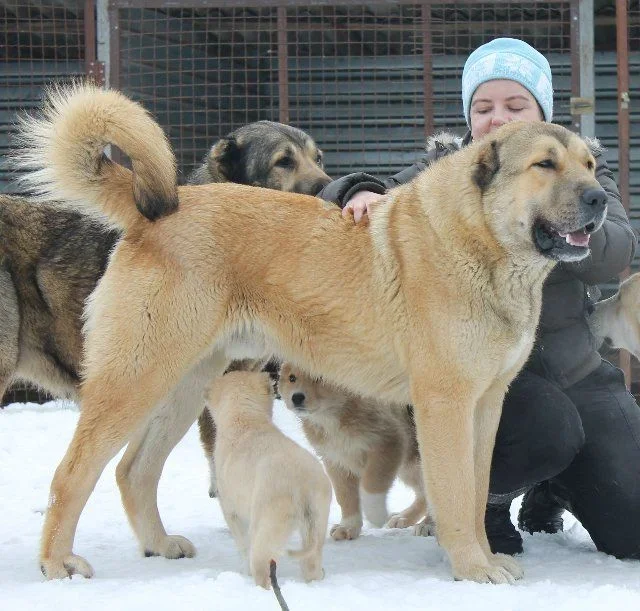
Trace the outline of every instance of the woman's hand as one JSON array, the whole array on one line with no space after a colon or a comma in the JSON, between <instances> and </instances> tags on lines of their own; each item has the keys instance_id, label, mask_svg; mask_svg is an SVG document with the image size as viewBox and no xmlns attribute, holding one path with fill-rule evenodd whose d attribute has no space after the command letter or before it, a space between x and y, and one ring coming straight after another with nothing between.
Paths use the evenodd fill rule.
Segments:
<instances>
[{"instance_id":1,"label":"woman's hand","mask_svg":"<svg viewBox=\"0 0 640 611\"><path fill-rule=\"evenodd\" d=\"M359 223L362 219L364 215L369 213L371 204L377 201L383 197L382 195L369 191L364 190L358 192L347 202L342 211L344 217L353 214L355 223Z\"/></svg>"}]
</instances>

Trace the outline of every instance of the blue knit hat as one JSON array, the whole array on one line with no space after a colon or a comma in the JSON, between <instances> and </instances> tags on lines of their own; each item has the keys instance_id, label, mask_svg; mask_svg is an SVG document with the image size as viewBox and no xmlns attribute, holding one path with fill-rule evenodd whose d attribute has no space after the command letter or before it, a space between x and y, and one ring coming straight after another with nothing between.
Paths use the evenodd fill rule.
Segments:
<instances>
[{"instance_id":1,"label":"blue knit hat","mask_svg":"<svg viewBox=\"0 0 640 611\"><path fill-rule=\"evenodd\" d=\"M498 79L513 80L525 87L534 96L541 108L546 121L551 122L553 114L553 92L551 71L547 59L539 52L522 40L510 38L498 38L477 48L468 58L464 67L462 79L462 96L464 115L470 128L470 108L473 95L478 87L485 82Z\"/></svg>"}]
</instances>

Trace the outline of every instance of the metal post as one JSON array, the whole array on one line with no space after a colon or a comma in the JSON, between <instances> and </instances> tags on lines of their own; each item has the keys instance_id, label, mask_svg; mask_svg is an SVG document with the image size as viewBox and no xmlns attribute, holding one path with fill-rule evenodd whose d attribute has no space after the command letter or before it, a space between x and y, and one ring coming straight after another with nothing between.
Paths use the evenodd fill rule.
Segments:
<instances>
[{"instance_id":1,"label":"metal post","mask_svg":"<svg viewBox=\"0 0 640 611\"><path fill-rule=\"evenodd\" d=\"M627 0L616 0L616 34L618 89L618 155L619 159L618 174L618 184L623 204L628 216L630 203L630 126L629 103L629 54ZM630 356L628 352L621 350L619 362L620 368L624 371L627 387L631 386L631 373ZM620 275L624 279L629 273L628 269Z\"/></svg>"},{"instance_id":2,"label":"metal post","mask_svg":"<svg viewBox=\"0 0 640 611\"><path fill-rule=\"evenodd\" d=\"M424 100L423 104L424 110L425 139L433 135L434 130L433 79L433 63L431 37L431 4L424 2L421 8L422 14L423 70L423 90Z\"/></svg>"},{"instance_id":3,"label":"metal post","mask_svg":"<svg viewBox=\"0 0 640 611\"><path fill-rule=\"evenodd\" d=\"M109 68L110 66L110 57L109 53L110 45L109 17L108 6L109 0L97 0L96 5L97 60L103 65L103 78L104 84L108 89L110 82Z\"/></svg>"},{"instance_id":4,"label":"metal post","mask_svg":"<svg viewBox=\"0 0 640 611\"><path fill-rule=\"evenodd\" d=\"M287 11L286 6L278 6L277 11L278 70L279 100L279 122L288 124L290 119L289 114L288 60L287 37Z\"/></svg>"},{"instance_id":5,"label":"metal post","mask_svg":"<svg viewBox=\"0 0 640 611\"><path fill-rule=\"evenodd\" d=\"M580 97L583 101L582 111L580 115L580 134L584 137L595 138L595 98L594 75L594 5L593 0L582 0L579 2L578 17L579 41L580 71Z\"/></svg>"}]
</instances>

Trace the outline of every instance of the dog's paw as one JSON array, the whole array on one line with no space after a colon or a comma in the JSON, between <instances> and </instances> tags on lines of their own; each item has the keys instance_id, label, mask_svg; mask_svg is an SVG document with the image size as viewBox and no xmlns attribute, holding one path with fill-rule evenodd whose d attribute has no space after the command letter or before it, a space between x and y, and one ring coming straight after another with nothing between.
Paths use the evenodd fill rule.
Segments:
<instances>
[{"instance_id":1,"label":"dog's paw","mask_svg":"<svg viewBox=\"0 0 640 611\"><path fill-rule=\"evenodd\" d=\"M331 538L336 541L345 540L352 540L358 538L361 532L362 524L347 524L343 523L333 525L330 531Z\"/></svg>"},{"instance_id":2,"label":"dog's paw","mask_svg":"<svg viewBox=\"0 0 640 611\"><path fill-rule=\"evenodd\" d=\"M93 578L94 572L90 564L83 558L77 555L69 554L61 560L45 559L41 560L40 568L43 575L47 580L55 579L70 578L75 574L79 574L86 578Z\"/></svg>"},{"instance_id":3,"label":"dog's paw","mask_svg":"<svg viewBox=\"0 0 640 611\"><path fill-rule=\"evenodd\" d=\"M184 537L177 535L167 535L160 543L156 549L145 549L144 554L146 557L157 556L163 556L169 559L193 558L196 554L196 548L189 540Z\"/></svg>"},{"instance_id":4,"label":"dog's paw","mask_svg":"<svg viewBox=\"0 0 640 611\"><path fill-rule=\"evenodd\" d=\"M508 569L504 564L489 562L479 562L475 563L466 561L456 565L452 565L453 571L454 580L468 580L480 583L507 584L514 584L516 580L522 577L523 573L518 564L513 559L509 559L514 563Z\"/></svg>"},{"instance_id":5,"label":"dog's paw","mask_svg":"<svg viewBox=\"0 0 640 611\"><path fill-rule=\"evenodd\" d=\"M407 528L413 524L408 518L401 513L392 514L385 525L385 528Z\"/></svg>"},{"instance_id":6,"label":"dog's paw","mask_svg":"<svg viewBox=\"0 0 640 611\"><path fill-rule=\"evenodd\" d=\"M426 518L414 525L413 532L413 536L421 536L425 537L430 536L436 536L436 526L434 521L430 518Z\"/></svg>"},{"instance_id":7,"label":"dog's paw","mask_svg":"<svg viewBox=\"0 0 640 611\"><path fill-rule=\"evenodd\" d=\"M512 557L505 554L498 553L489 555L489 560L492 565L501 567L508 571L516 580L523 578L524 572L519 563Z\"/></svg>"}]
</instances>

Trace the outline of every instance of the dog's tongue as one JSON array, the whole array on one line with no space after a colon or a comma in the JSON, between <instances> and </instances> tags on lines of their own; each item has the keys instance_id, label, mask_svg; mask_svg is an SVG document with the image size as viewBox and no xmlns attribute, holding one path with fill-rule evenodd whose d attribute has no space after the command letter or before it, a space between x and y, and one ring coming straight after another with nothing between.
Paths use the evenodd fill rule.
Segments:
<instances>
[{"instance_id":1,"label":"dog's tongue","mask_svg":"<svg viewBox=\"0 0 640 611\"><path fill-rule=\"evenodd\" d=\"M589 245L590 235L582 231L577 231L566 234L559 234L565 238L567 243L570 245L585 247Z\"/></svg>"}]
</instances>

